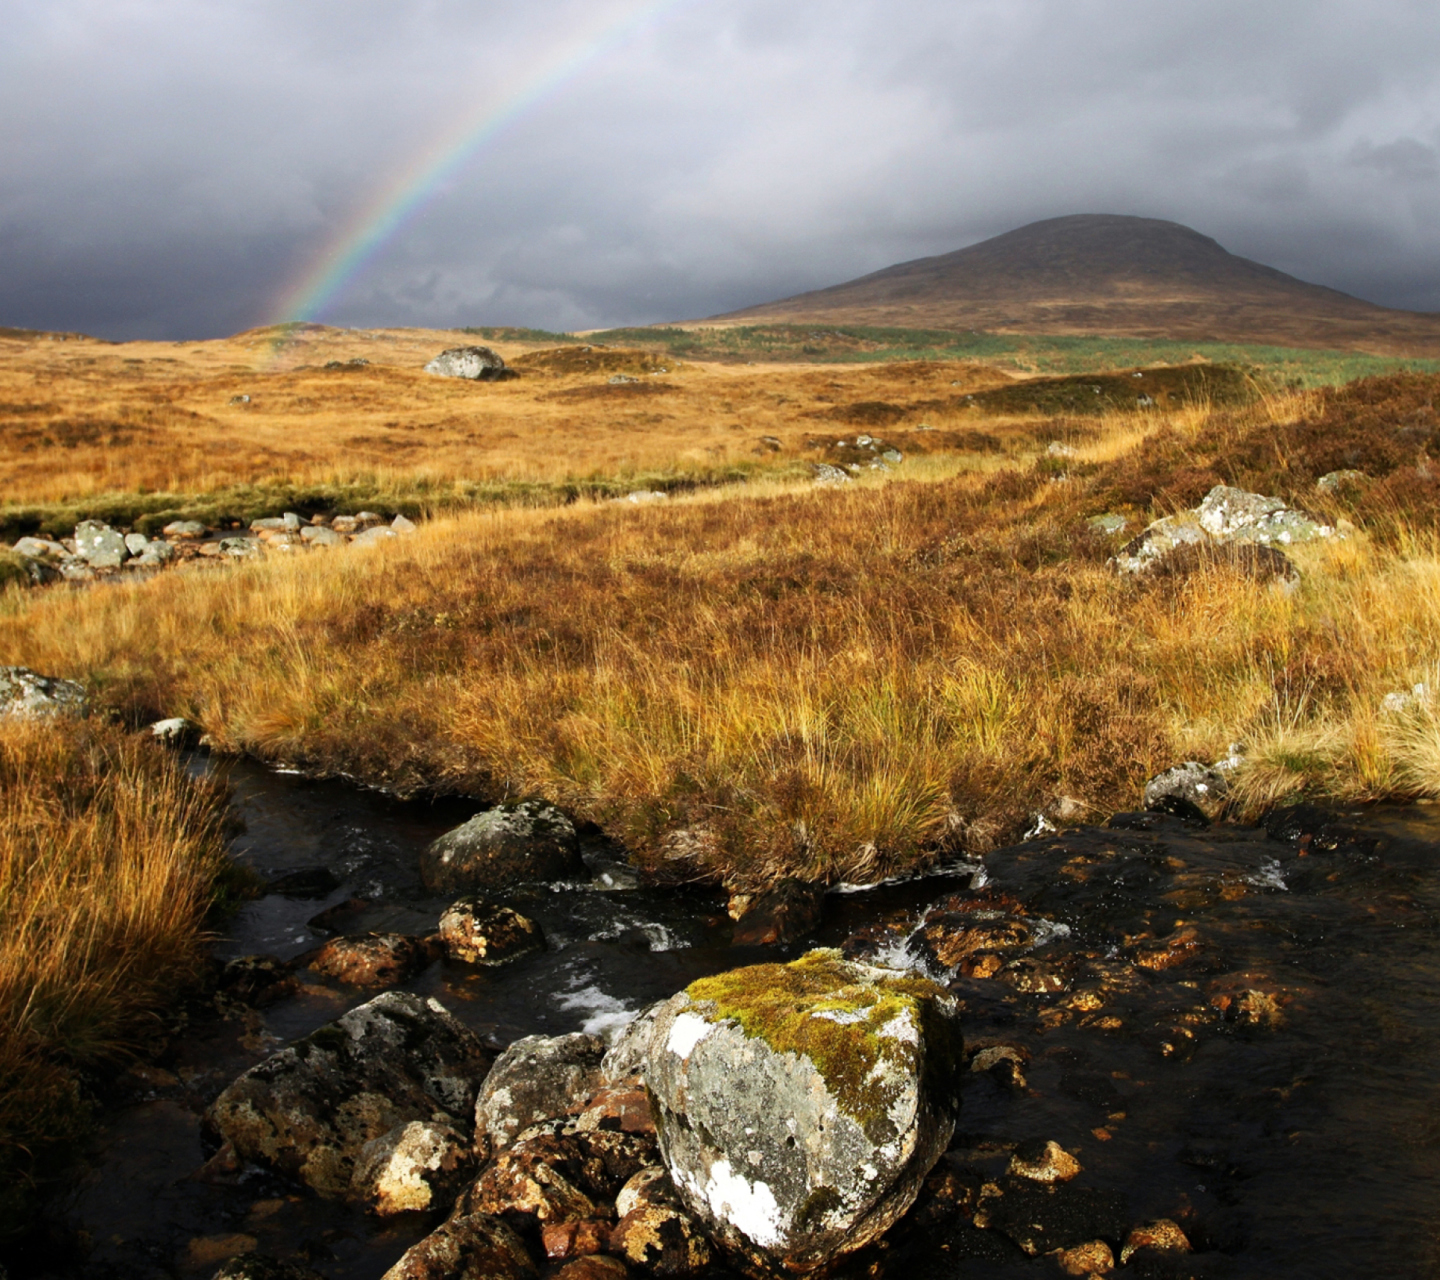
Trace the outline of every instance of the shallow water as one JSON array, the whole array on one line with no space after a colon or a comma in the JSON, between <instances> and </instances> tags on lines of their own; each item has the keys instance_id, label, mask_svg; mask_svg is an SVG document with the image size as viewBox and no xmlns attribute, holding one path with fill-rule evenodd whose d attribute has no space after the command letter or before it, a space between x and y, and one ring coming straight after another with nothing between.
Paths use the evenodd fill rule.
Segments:
<instances>
[{"instance_id":1,"label":"shallow water","mask_svg":"<svg viewBox=\"0 0 1440 1280\"><path fill-rule=\"evenodd\" d=\"M1440 1184L1437 982L1440 978L1440 813L1430 808L1384 808L1277 835L1147 815L1025 842L942 876L831 896L817 936L791 948L735 948L719 893L635 887L616 849L597 837L584 850L592 881L532 890L509 901L543 925L549 949L494 970L439 962L408 987L436 998L496 1046L533 1032L605 1031L701 975L822 944L931 972L962 998L972 1046L1008 1046L1023 1066L966 1073L960 1125L945 1167L995 1177L1017 1143L1054 1139L1078 1158L1084 1172L1062 1191L1081 1206L1102 1203L1130 1225L1162 1216L1180 1222L1197 1251L1181 1268L1144 1274L1315 1278L1440 1274L1435 1232ZM95 1276L207 1277L236 1246L302 1258L332 1280L378 1277L431 1223L378 1224L257 1169L207 1182L194 1177L210 1153L199 1113L241 1069L370 996L305 975L301 993L263 1011L197 1019L158 1063L117 1083L120 1106L82 1179L56 1211L86 1247L25 1260L24 1271ZM426 895L416 872L419 849L476 810L467 802L404 803L340 783L320 783L236 763L226 767L244 829L234 852L269 878L307 868L329 868L339 887L312 899L273 893L243 908L215 948L221 959L260 952L292 958L324 941L307 920L356 896L369 900L343 928L431 932L447 900ZM1027 1257L1003 1234L923 1199L914 1216L848 1269L855 1274L1014 1277L1060 1274L1051 1259ZM945 967L917 926L927 907L946 898L954 921L977 904L1029 932L998 973Z\"/></svg>"}]
</instances>

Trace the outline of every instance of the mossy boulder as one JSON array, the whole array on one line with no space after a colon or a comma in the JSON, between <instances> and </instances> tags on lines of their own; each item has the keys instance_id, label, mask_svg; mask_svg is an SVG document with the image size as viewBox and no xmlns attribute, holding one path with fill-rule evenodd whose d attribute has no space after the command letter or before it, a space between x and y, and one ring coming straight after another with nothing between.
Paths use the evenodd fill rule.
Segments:
<instances>
[{"instance_id":1,"label":"mossy boulder","mask_svg":"<svg viewBox=\"0 0 1440 1280\"><path fill-rule=\"evenodd\" d=\"M665 1004L654 1021L646 1071L664 1161L686 1207L707 1225L717 1241L752 1268L805 1273L876 1239L906 1211L954 1131L963 1048L957 1003L945 990L919 975L846 961L835 951L819 949L791 963L751 966L697 981Z\"/></svg>"},{"instance_id":2,"label":"mossy boulder","mask_svg":"<svg viewBox=\"0 0 1440 1280\"><path fill-rule=\"evenodd\" d=\"M527 882L548 882L586 875L575 827L564 813L544 801L529 800L497 806L478 815L435 840L421 855L421 876L427 888L439 892L500 889Z\"/></svg>"}]
</instances>

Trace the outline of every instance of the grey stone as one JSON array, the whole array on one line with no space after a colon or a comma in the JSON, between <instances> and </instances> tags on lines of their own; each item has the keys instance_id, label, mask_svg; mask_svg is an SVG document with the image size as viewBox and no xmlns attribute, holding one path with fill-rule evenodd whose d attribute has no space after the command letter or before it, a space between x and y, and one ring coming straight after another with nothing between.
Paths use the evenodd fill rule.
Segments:
<instances>
[{"instance_id":1,"label":"grey stone","mask_svg":"<svg viewBox=\"0 0 1440 1280\"><path fill-rule=\"evenodd\" d=\"M227 557L241 559L260 555L260 544L258 540L242 536L222 538L219 543L219 550L220 554Z\"/></svg>"},{"instance_id":2,"label":"grey stone","mask_svg":"<svg viewBox=\"0 0 1440 1280\"><path fill-rule=\"evenodd\" d=\"M314 547L332 547L345 545L345 537L326 526L305 526L300 531L300 536L304 544Z\"/></svg>"},{"instance_id":3,"label":"grey stone","mask_svg":"<svg viewBox=\"0 0 1440 1280\"><path fill-rule=\"evenodd\" d=\"M496 905L477 895L470 895L452 904L439 918L439 934L447 955L455 961L490 966L498 966L545 947L544 936L539 924L509 907Z\"/></svg>"},{"instance_id":4,"label":"grey stone","mask_svg":"<svg viewBox=\"0 0 1440 1280\"><path fill-rule=\"evenodd\" d=\"M683 1203L727 1249L760 1266L791 1272L814 1270L876 1238L904 1214L954 1131L963 1054L957 1003L943 988L913 974L844 961L837 951L815 951L788 965L761 965L698 981L666 1003L654 1022L646 1072L664 1162Z\"/></svg>"},{"instance_id":5,"label":"grey stone","mask_svg":"<svg viewBox=\"0 0 1440 1280\"><path fill-rule=\"evenodd\" d=\"M192 520L179 520L168 523L161 531L166 537L187 540L203 538L207 532L206 526L200 522Z\"/></svg>"},{"instance_id":6,"label":"grey stone","mask_svg":"<svg viewBox=\"0 0 1440 1280\"><path fill-rule=\"evenodd\" d=\"M281 517L283 526L287 531L294 532L299 530L303 524L307 523L301 516L294 512L290 511L285 511Z\"/></svg>"},{"instance_id":7,"label":"grey stone","mask_svg":"<svg viewBox=\"0 0 1440 1280\"><path fill-rule=\"evenodd\" d=\"M83 559L76 555L68 555L58 564L58 570L62 578L68 581L93 581L96 576L94 569Z\"/></svg>"},{"instance_id":8,"label":"grey stone","mask_svg":"<svg viewBox=\"0 0 1440 1280\"><path fill-rule=\"evenodd\" d=\"M1143 800L1145 810L1171 812L1185 816L1193 809L1212 822L1222 814L1228 801L1229 789L1224 770L1189 760L1156 776L1145 784Z\"/></svg>"},{"instance_id":9,"label":"grey stone","mask_svg":"<svg viewBox=\"0 0 1440 1280\"><path fill-rule=\"evenodd\" d=\"M424 371L433 375L474 380L494 380L504 375L506 371L505 363L498 353L487 347L479 346L467 346L446 350L424 366Z\"/></svg>"},{"instance_id":10,"label":"grey stone","mask_svg":"<svg viewBox=\"0 0 1440 1280\"><path fill-rule=\"evenodd\" d=\"M131 533L124 536L124 543L127 550L132 556L138 556L144 553L150 541L143 533Z\"/></svg>"},{"instance_id":11,"label":"grey stone","mask_svg":"<svg viewBox=\"0 0 1440 1280\"><path fill-rule=\"evenodd\" d=\"M398 536L392 528L382 525L369 528L355 535L351 541L353 546L369 546L388 541Z\"/></svg>"},{"instance_id":12,"label":"grey stone","mask_svg":"<svg viewBox=\"0 0 1440 1280\"><path fill-rule=\"evenodd\" d=\"M624 498L619 500L639 505L662 501L668 499L668 494L662 491L646 490L629 492Z\"/></svg>"},{"instance_id":13,"label":"grey stone","mask_svg":"<svg viewBox=\"0 0 1440 1280\"><path fill-rule=\"evenodd\" d=\"M481 813L435 840L421 855L421 875L428 888L439 891L490 890L527 882L549 882L586 875L574 826L560 810L543 801L529 800L501 805Z\"/></svg>"},{"instance_id":14,"label":"grey stone","mask_svg":"<svg viewBox=\"0 0 1440 1280\"><path fill-rule=\"evenodd\" d=\"M84 715L88 709L88 696L82 686L72 681L41 675L25 667L0 667L0 717L34 718L64 715Z\"/></svg>"},{"instance_id":15,"label":"grey stone","mask_svg":"<svg viewBox=\"0 0 1440 1280\"><path fill-rule=\"evenodd\" d=\"M1279 498L1263 496L1221 484L1213 488L1194 512L1202 528L1218 539L1252 541L1269 545L1277 543L1285 545L1331 536L1334 531L1304 513L1291 509Z\"/></svg>"},{"instance_id":16,"label":"grey stone","mask_svg":"<svg viewBox=\"0 0 1440 1280\"><path fill-rule=\"evenodd\" d=\"M330 521L330 526L336 533L347 534L356 532L359 527L359 523L356 517L352 515L337 515Z\"/></svg>"},{"instance_id":17,"label":"grey stone","mask_svg":"<svg viewBox=\"0 0 1440 1280\"><path fill-rule=\"evenodd\" d=\"M655 1020L665 1006L667 1001L657 1001L639 1012L633 1019L618 1030L601 1064L602 1082L609 1085L644 1073L648 1058L649 1046Z\"/></svg>"},{"instance_id":18,"label":"grey stone","mask_svg":"<svg viewBox=\"0 0 1440 1280\"><path fill-rule=\"evenodd\" d=\"M168 745L181 745L198 736L198 730L186 719L177 717L160 720L149 725L151 735Z\"/></svg>"},{"instance_id":19,"label":"grey stone","mask_svg":"<svg viewBox=\"0 0 1440 1280\"><path fill-rule=\"evenodd\" d=\"M143 551L134 563L145 567L162 565L174 559L177 553L174 547L168 542L161 540L150 540Z\"/></svg>"},{"instance_id":20,"label":"grey stone","mask_svg":"<svg viewBox=\"0 0 1440 1280\"><path fill-rule=\"evenodd\" d=\"M414 1120L398 1126L362 1146L351 1181L349 1198L381 1217L448 1206L474 1175L474 1154L469 1137L455 1126L430 1120Z\"/></svg>"},{"instance_id":21,"label":"grey stone","mask_svg":"<svg viewBox=\"0 0 1440 1280\"><path fill-rule=\"evenodd\" d=\"M581 1105L601 1086L601 1064L606 1050L603 1040L580 1032L556 1037L529 1036L515 1042L498 1057L481 1088L475 1111L475 1142L478 1150L490 1157L512 1144L519 1134L534 1124L561 1117Z\"/></svg>"},{"instance_id":22,"label":"grey stone","mask_svg":"<svg viewBox=\"0 0 1440 1280\"><path fill-rule=\"evenodd\" d=\"M19 539L13 546L14 551L24 556L45 560L58 560L64 558L68 553L60 543L47 539L27 536Z\"/></svg>"},{"instance_id":23,"label":"grey stone","mask_svg":"<svg viewBox=\"0 0 1440 1280\"><path fill-rule=\"evenodd\" d=\"M841 468L827 463L811 463L816 485L828 486L841 485L849 482L851 478L848 472Z\"/></svg>"},{"instance_id":24,"label":"grey stone","mask_svg":"<svg viewBox=\"0 0 1440 1280\"><path fill-rule=\"evenodd\" d=\"M1364 471L1345 469L1331 472L1321 476L1315 482L1316 489L1323 493L1333 495L1338 494L1348 489L1359 488L1369 483L1370 478Z\"/></svg>"},{"instance_id":25,"label":"grey stone","mask_svg":"<svg viewBox=\"0 0 1440 1280\"><path fill-rule=\"evenodd\" d=\"M354 518L359 528L364 529L384 523L383 517L372 511L364 510L356 514Z\"/></svg>"},{"instance_id":26,"label":"grey stone","mask_svg":"<svg viewBox=\"0 0 1440 1280\"><path fill-rule=\"evenodd\" d=\"M31 585L43 585L60 580L61 572L47 560L11 551L0 551L0 584L17 580L17 574Z\"/></svg>"},{"instance_id":27,"label":"grey stone","mask_svg":"<svg viewBox=\"0 0 1440 1280\"><path fill-rule=\"evenodd\" d=\"M396 514L389 527L397 533L412 533L416 531L418 525L402 514Z\"/></svg>"},{"instance_id":28,"label":"grey stone","mask_svg":"<svg viewBox=\"0 0 1440 1280\"><path fill-rule=\"evenodd\" d=\"M285 531L291 528L284 517L264 517L253 520L249 527L252 532L273 531Z\"/></svg>"},{"instance_id":29,"label":"grey stone","mask_svg":"<svg viewBox=\"0 0 1440 1280\"><path fill-rule=\"evenodd\" d=\"M100 521L86 520L77 525L75 531L76 554L93 568L119 568L129 556L123 536L117 531Z\"/></svg>"},{"instance_id":30,"label":"grey stone","mask_svg":"<svg viewBox=\"0 0 1440 1280\"><path fill-rule=\"evenodd\" d=\"M1164 517L1154 522L1122 548L1112 562L1121 572L1136 573L1145 571L1169 553L1182 546L1208 543L1210 539L1205 530L1189 512L1179 516Z\"/></svg>"},{"instance_id":31,"label":"grey stone","mask_svg":"<svg viewBox=\"0 0 1440 1280\"><path fill-rule=\"evenodd\" d=\"M1115 535L1123 532L1127 525L1127 520L1123 516L1108 513L1088 518L1086 522L1088 527L1098 533L1105 535Z\"/></svg>"},{"instance_id":32,"label":"grey stone","mask_svg":"<svg viewBox=\"0 0 1440 1280\"><path fill-rule=\"evenodd\" d=\"M330 1199L350 1197L355 1168L366 1144L412 1121L444 1122L464 1131L471 1125L478 1084L492 1065L492 1057L478 1038L436 1001L393 990L375 997L245 1072L221 1093L210 1109L211 1121L242 1158L270 1164Z\"/></svg>"}]
</instances>

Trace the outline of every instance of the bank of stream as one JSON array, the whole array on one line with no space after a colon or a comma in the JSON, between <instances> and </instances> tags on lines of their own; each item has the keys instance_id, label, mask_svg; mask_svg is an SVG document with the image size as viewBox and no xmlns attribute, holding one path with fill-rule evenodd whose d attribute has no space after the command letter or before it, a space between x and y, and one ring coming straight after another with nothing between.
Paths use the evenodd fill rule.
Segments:
<instances>
[{"instance_id":1,"label":"bank of stream","mask_svg":"<svg viewBox=\"0 0 1440 1280\"><path fill-rule=\"evenodd\" d=\"M723 895L709 889L643 886L603 837L586 841L590 881L537 887L507 900L543 927L549 948L495 969L438 961L405 988L434 997L497 1048L524 1034L613 1030L646 1005L709 973L830 945L856 957L917 967L948 983L964 1004L972 1069L965 1074L960 1127L931 1188L885 1243L850 1262L846 1275L1016 1277L1060 1274L1046 1251L1164 1216L1182 1225L1194 1253L1118 1273L1285 1278L1420 1276L1439 1271L1440 1124L1434 1063L1440 1050L1440 809L1388 806L1346 816L1292 810L1262 828L1206 827L1165 815L1118 815L1109 825L1056 832L910 882L831 892L816 934L786 947L735 948ZM196 1013L157 1062L134 1068L113 1085L116 1108L77 1183L53 1208L55 1247L23 1258L18 1274L204 1280L227 1255L250 1249L302 1261L331 1280L374 1280L435 1224L431 1219L376 1221L263 1170L207 1167L216 1144L202 1124L203 1109L241 1070L373 995L300 970L298 990L258 1010L234 1002ZM196 759L227 773L243 828L233 853L281 889L244 906L215 945L220 960L263 952L290 961L329 936L308 922L321 916L338 931L431 932L448 899L429 895L418 880L419 850L475 811L463 801L403 802L346 785ZM953 1186L999 1177L1017 1146L1057 1141L1084 1169L1041 1209L1004 1197L980 1214Z\"/></svg>"}]
</instances>

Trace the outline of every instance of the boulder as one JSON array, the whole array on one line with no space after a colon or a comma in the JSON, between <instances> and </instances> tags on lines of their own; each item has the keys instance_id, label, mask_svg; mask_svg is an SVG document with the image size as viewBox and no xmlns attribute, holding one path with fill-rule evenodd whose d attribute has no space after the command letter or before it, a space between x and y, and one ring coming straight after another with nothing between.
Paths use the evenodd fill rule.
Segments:
<instances>
[{"instance_id":1,"label":"boulder","mask_svg":"<svg viewBox=\"0 0 1440 1280\"><path fill-rule=\"evenodd\" d=\"M330 526L333 531L340 534L348 534L356 532L359 527L359 523L356 517L352 515L337 515L332 520Z\"/></svg>"},{"instance_id":2,"label":"boulder","mask_svg":"<svg viewBox=\"0 0 1440 1280\"><path fill-rule=\"evenodd\" d=\"M416 531L417 524L402 514L396 514L389 527L398 534L412 533Z\"/></svg>"},{"instance_id":3,"label":"boulder","mask_svg":"<svg viewBox=\"0 0 1440 1280\"><path fill-rule=\"evenodd\" d=\"M545 947L544 934L537 923L509 907L497 906L477 895L471 895L454 902L440 917L439 934L447 955L456 961L491 966L498 966Z\"/></svg>"},{"instance_id":4,"label":"boulder","mask_svg":"<svg viewBox=\"0 0 1440 1280\"><path fill-rule=\"evenodd\" d=\"M0 716L43 717L62 715L84 715L88 709L88 697L83 687L75 682L44 676L24 667L0 667Z\"/></svg>"},{"instance_id":5,"label":"boulder","mask_svg":"<svg viewBox=\"0 0 1440 1280\"><path fill-rule=\"evenodd\" d=\"M207 528L203 523L192 520L176 520L165 525L161 531L164 536L168 538L182 540L191 540L203 538L207 532Z\"/></svg>"},{"instance_id":6,"label":"boulder","mask_svg":"<svg viewBox=\"0 0 1440 1280\"><path fill-rule=\"evenodd\" d=\"M432 375L473 380L498 380L508 373L504 360L492 349L482 346L466 346L446 350L424 366L424 371Z\"/></svg>"},{"instance_id":7,"label":"boulder","mask_svg":"<svg viewBox=\"0 0 1440 1280\"><path fill-rule=\"evenodd\" d=\"M945 990L918 975L845 961L837 951L819 950L789 964L759 965L699 980L667 1002L654 1022L645 1079L652 1096L662 1156L683 1203L727 1249L758 1265L805 1273L875 1240L907 1210L954 1131L963 1054L957 1002Z\"/></svg>"},{"instance_id":8,"label":"boulder","mask_svg":"<svg viewBox=\"0 0 1440 1280\"><path fill-rule=\"evenodd\" d=\"M176 557L176 549L169 543L162 540L148 540L144 548L132 563L142 567L156 567L167 563Z\"/></svg>"},{"instance_id":9,"label":"boulder","mask_svg":"<svg viewBox=\"0 0 1440 1280\"><path fill-rule=\"evenodd\" d=\"M1191 760L1151 778L1145 785L1143 803L1146 811L1171 813L1181 817L1199 817L1213 822L1224 812L1228 799L1229 787L1224 773L1215 767Z\"/></svg>"},{"instance_id":10,"label":"boulder","mask_svg":"<svg viewBox=\"0 0 1440 1280\"><path fill-rule=\"evenodd\" d=\"M554 1280L627 1280L633 1273L617 1258L598 1254L579 1258L569 1263L555 1274Z\"/></svg>"},{"instance_id":11,"label":"boulder","mask_svg":"<svg viewBox=\"0 0 1440 1280\"><path fill-rule=\"evenodd\" d=\"M501 805L481 813L435 840L421 855L421 874L427 888L437 891L489 890L527 882L546 882L586 875L574 826L560 810L543 801L529 800Z\"/></svg>"},{"instance_id":12,"label":"boulder","mask_svg":"<svg viewBox=\"0 0 1440 1280\"><path fill-rule=\"evenodd\" d=\"M182 746L198 737L198 729L183 717L172 717L153 722L148 728L153 737L169 745Z\"/></svg>"},{"instance_id":13,"label":"boulder","mask_svg":"<svg viewBox=\"0 0 1440 1280\"><path fill-rule=\"evenodd\" d=\"M393 986L421 972L438 957L439 948L428 939L393 933L370 933L365 935L335 938L324 944L309 966L315 971L342 982L361 987Z\"/></svg>"},{"instance_id":14,"label":"boulder","mask_svg":"<svg viewBox=\"0 0 1440 1280\"><path fill-rule=\"evenodd\" d=\"M564 1115L583 1104L600 1085L605 1043L592 1035L575 1033L556 1037L529 1036L515 1042L498 1057L482 1085L475 1112L475 1142L478 1150L491 1155L509 1146L520 1132L539 1122Z\"/></svg>"},{"instance_id":15,"label":"boulder","mask_svg":"<svg viewBox=\"0 0 1440 1280\"><path fill-rule=\"evenodd\" d=\"M350 1199L360 1203L379 1217L448 1206L474 1175L474 1153L467 1135L449 1124L416 1120L400 1125L362 1146L351 1180Z\"/></svg>"},{"instance_id":16,"label":"boulder","mask_svg":"<svg viewBox=\"0 0 1440 1280\"><path fill-rule=\"evenodd\" d=\"M538 1275L534 1262L520 1237L500 1219L477 1213L451 1219L412 1247L384 1275L381 1280L534 1280Z\"/></svg>"},{"instance_id":17,"label":"boulder","mask_svg":"<svg viewBox=\"0 0 1440 1280\"><path fill-rule=\"evenodd\" d=\"M368 528L357 534L351 540L352 546L370 546L389 541L399 535L389 526L380 525Z\"/></svg>"},{"instance_id":18,"label":"boulder","mask_svg":"<svg viewBox=\"0 0 1440 1280\"><path fill-rule=\"evenodd\" d=\"M479 1039L435 1001L400 992L387 991L248 1070L222 1092L210 1109L209 1119L242 1158L267 1163L305 1183L326 1198L348 1198L355 1168L366 1144L411 1121L437 1121L468 1130L479 1083L492 1064L492 1056Z\"/></svg>"},{"instance_id":19,"label":"boulder","mask_svg":"<svg viewBox=\"0 0 1440 1280\"><path fill-rule=\"evenodd\" d=\"M842 485L850 482L851 478L850 474L842 468L828 463L817 463L810 463L815 482L818 486L833 486Z\"/></svg>"},{"instance_id":20,"label":"boulder","mask_svg":"<svg viewBox=\"0 0 1440 1280\"><path fill-rule=\"evenodd\" d=\"M119 532L100 521L86 520L76 526L74 534L77 555L93 568L119 568L129 556L124 537Z\"/></svg>"},{"instance_id":21,"label":"boulder","mask_svg":"<svg viewBox=\"0 0 1440 1280\"><path fill-rule=\"evenodd\" d=\"M314 547L326 547L341 546L345 544L344 537L330 528L318 525L304 526L300 531L300 536L304 544Z\"/></svg>"},{"instance_id":22,"label":"boulder","mask_svg":"<svg viewBox=\"0 0 1440 1280\"><path fill-rule=\"evenodd\" d=\"M51 540L29 536L19 538L12 548L18 554L37 559L58 561L69 554L63 545Z\"/></svg>"},{"instance_id":23,"label":"boulder","mask_svg":"<svg viewBox=\"0 0 1440 1280\"><path fill-rule=\"evenodd\" d=\"M256 556L260 554L260 543L257 539L241 536L234 536L221 539L218 545L219 554L226 557L240 559Z\"/></svg>"},{"instance_id":24,"label":"boulder","mask_svg":"<svg viewBox=\"0 0 1440 1280\"><path fill-rule=\"evenodd\" d=\"M1369 483L1370 478L1365 472L1351 469L1343 469L1330 472L1318 478L1315 483L1315 488L1320 492L1332 496L1362 488Z\"/></svg>"},{"instance_id":25,"label":"boulder","mask_svg":"<svg viewBox=\"0 0 1440 1280\"><path fill-rule=\"evenodd\" d=\"M788 878L752 901L736 923L732 939L735 945L770 945L797 941L813 933L820 923L824 900L824 887Z\"/></svg>"},{"instance_id":26,"label":"boulder","mask_svg":"<svg viewBox=\"0 0 1440 1280\"><path fill-rule=\"evenodd\" d=\"M1331 536L1334 531L1303 512L1288 508L1282 499L1255 494L1229 486L1214 486L1196 509L1195 514L1202 528L1217 539L1287 545Z\"/></svg>"},{"instance_id":27,"label":"boulder","mask_svg":"<svg viewBox=\"0 0 1440 1280\"><path fill-rule=\"evenodd\" d=\"M138 556L143 554L148 546L150 541L143 533L133 532L124 536L124 545L131 556Z\"/></svg>"},{"instance_id":28,"label":"boulder","mask_svg":"<svg viewBox=\"0 0 1440 1280\"><path fill-rule=\"evenodd\" d=\"M648 1056L649 1046L655 1020L665 1006L666 1001L658 1001L643 1010L617 1031L601 1065L601 1074L604 1084L613 1084L643 1074Z\"/></svg>"},{"instance_id":29,"label":"boulder","mask_svg":"<svg viewBox=\"0 0 1440 1280\"><path fill-rule=\"evenodd\" d=\"M647 1273L664 1277L680 1277L694 1275L710 1265L711 1247L701 1227L690 1214L677 1206L651 1205L636 1208L621 1218L610 1234L610 1250L627 1263Z\"/></svg>"}]
</instances>

